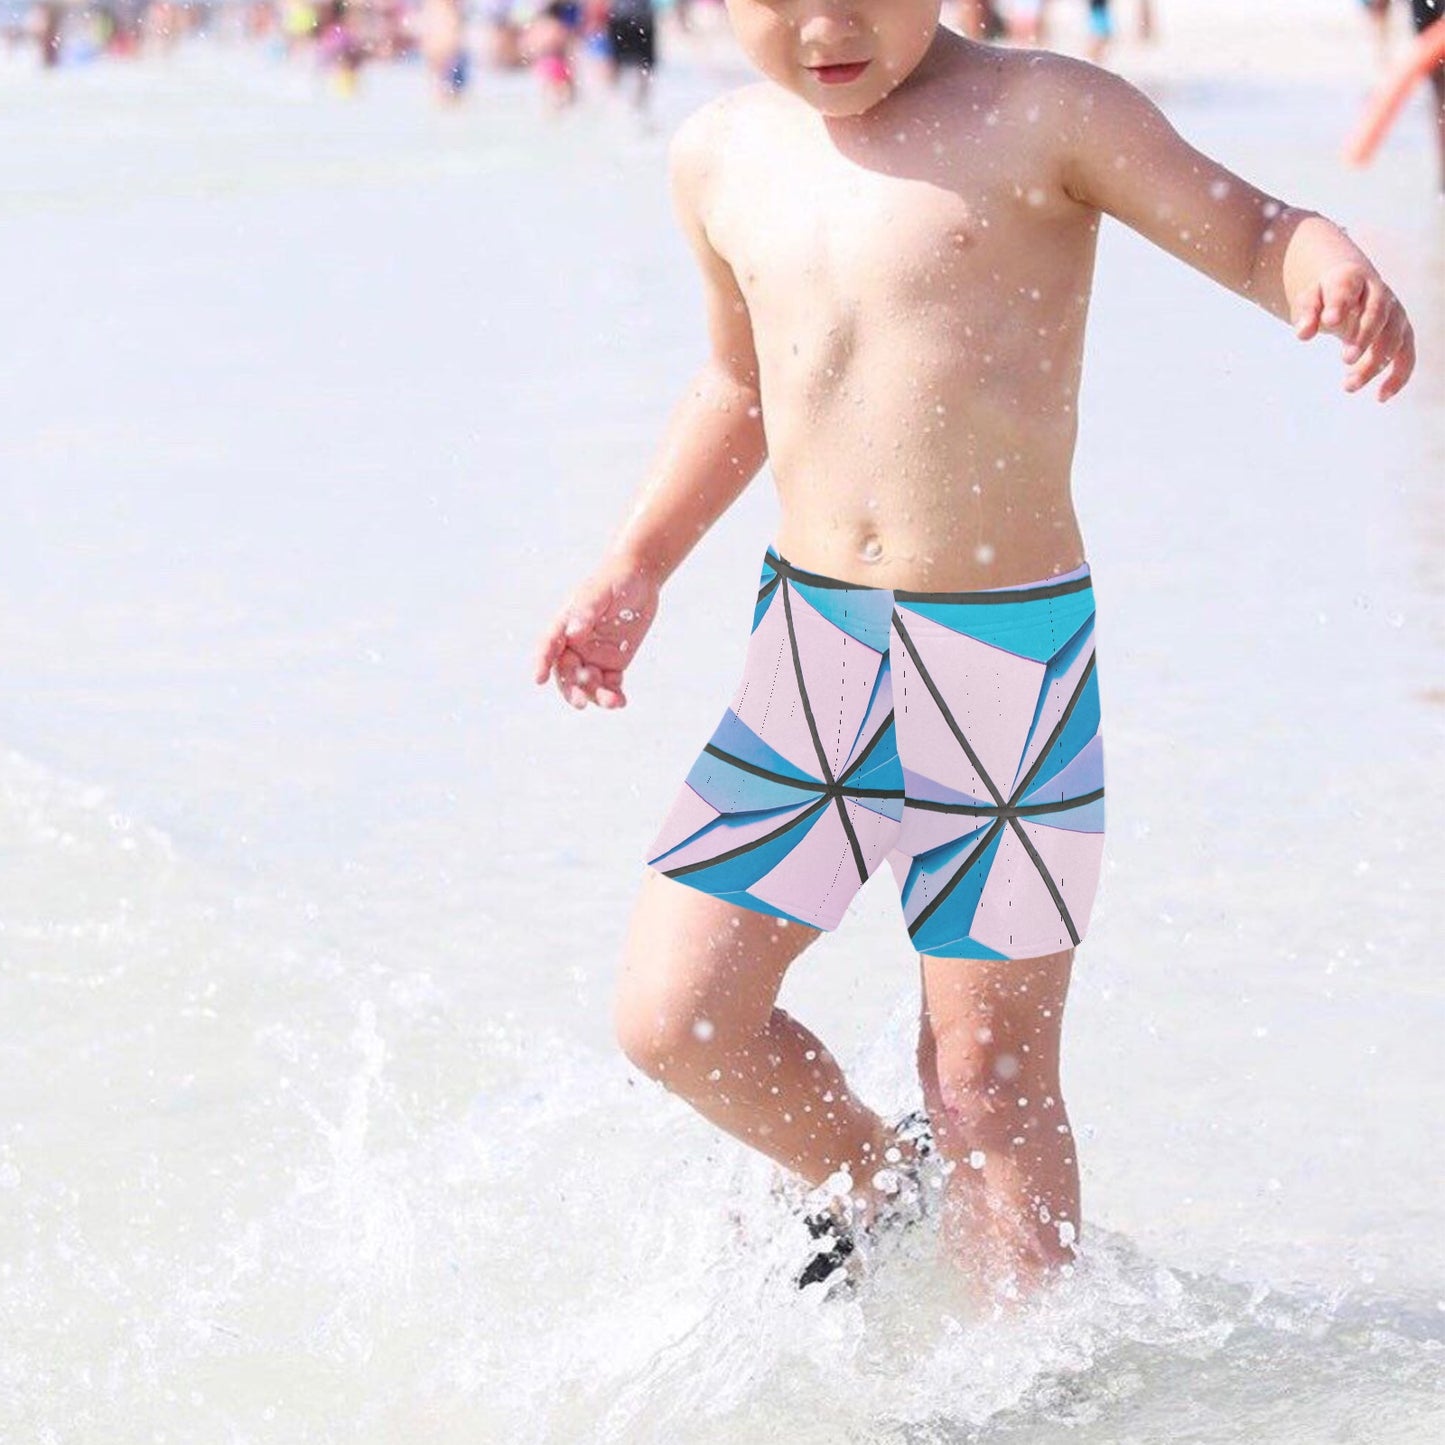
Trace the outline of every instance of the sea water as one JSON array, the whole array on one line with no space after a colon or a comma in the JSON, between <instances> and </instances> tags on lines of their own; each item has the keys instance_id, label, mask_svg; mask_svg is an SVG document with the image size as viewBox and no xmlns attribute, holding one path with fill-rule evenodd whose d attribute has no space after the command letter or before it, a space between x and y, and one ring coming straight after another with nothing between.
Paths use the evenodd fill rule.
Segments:
<instances>
[{"instance_id":1,"label":"sea water","mask_svg":"<svg viewBox=\"0 0 1445 1445\"><path fill-rule=\"evenodd\" d=\"M1095 578L1110 795L1107 869L1064 1023L1064 1081L1083 1169L1084 1252L1076 1278L1018 1320L979 1317L923 1230L855 1297L817 1302L786 1283L787 1219L766 1164L629 1066L612 1038L611 993L643 849L736 679L775 503L762 476L671 581L621 712L576 714L529 679L537 636L614 531L703 344L699 287L665 197L665 134L683 113L744 73L725 50L660 75L656 134L596 105L547 125L527 77L482 76L461 114L433 114L416 69L371 72L351 105L259 54L193 45L170 62L38 75L6 61L0 163L0 495L0 1435L28 1442L883 1442L1432 1441L1445 1433L1439 826L1443 808L1445 254L1425 115L1414 109L1373 171L1347 174L1334 155L1367 85L1244 74L1159 82L1158 97L1187 136L1267 188L1336 216L1372 251L1413 309L1424 358L1413 386L1390 407L1343 393L1335 343L1312 344L1111 224L1103 237L1083 396L1076 494ZM885 1112L914 1105L918 975L886 877L792 969L780 1001L830 1043L863 1097Z\"/></svg>"}]
</instances>

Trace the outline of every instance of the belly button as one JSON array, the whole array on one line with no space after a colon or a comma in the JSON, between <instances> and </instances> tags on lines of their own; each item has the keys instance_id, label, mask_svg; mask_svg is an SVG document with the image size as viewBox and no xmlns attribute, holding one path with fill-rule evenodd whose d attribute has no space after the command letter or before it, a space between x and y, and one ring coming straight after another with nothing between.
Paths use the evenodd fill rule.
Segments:
<instances>
[{"instance_id":1,"label":"belly button","mask_svg":"<svg viewBox=\"0 0 1445 1445\"><path fill-rule=\"evenodd\" d=\"M867 562L876 562L882 557L883 551L882 545L877 537L869 537L863 543L861 549L862 559Z\"/></svg>"}]
</instances>

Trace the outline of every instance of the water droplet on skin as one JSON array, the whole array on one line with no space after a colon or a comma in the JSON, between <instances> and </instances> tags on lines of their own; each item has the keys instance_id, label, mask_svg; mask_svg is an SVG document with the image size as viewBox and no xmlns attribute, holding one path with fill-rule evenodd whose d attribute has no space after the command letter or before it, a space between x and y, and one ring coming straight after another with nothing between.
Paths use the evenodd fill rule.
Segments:
<instances>
[{"instance_id":1,"label":"water droplet on skin","mask_svg":"<svg viewBox=\"0 0 1445 1445\"><path fill-rule=\"evenodd\" d=\"M623 607L619 612L619 618L623 621L632 621L636 619L636 614L632 609Z\"/></svg>"},{"instance_id":2,"label":"water droplet on skin","mask_svg":"<svg viewBox=\"0 0 1445 1445\"><path fill-rule=\"evenodd\" d=\"M1230 192L1230 186L1228 182L1221 179L1212 183L1209 189L1210 196L1217 201L1223 201Z\"/></svg>"},{"instance_id":3,"label":"water droplet on skin","mask_svg":"<svg viewBox=\"0 0 1445 1445\"><path fill-rule=\"evenodd\" d=\"M993 562L995 555L995 548L989 543L980 543L975 549L974 554L975 558L980 564L987 565Z\"/></svg>"},{"instance_id":4,"label":"water droplet on skin","mask_svg":"<svg viewBox=\"0 0 1445 1445\"><path fill-rule=\"evenodd\" d=\"M968 1160L970 1167L976 1170L982 1170L986 1161L986 1156L983 1151L975 1149L971 1151Z\"/></svg>"},{"instance_id":5,"label":"water droplet on skin","mask_svg":"<svg viewBox=\"0 0 1445 1445\"><path fill-rule=\"evenodd\" d=\"M693 1025L693 1033L699 1040L706 1041L713 1039L715 1027L711 1020L704 1018L698 1018Z\"/></svg>"},{"instance_id":6,"label":"water droplet on skin","mask_svg":"<svg viewBox=\"0 0 1445 1445\"><path fill-rule=\"evenodd\" d=\"M1266 201L1262 207L1262 213L1266 219L1272 219L1276 217L1280 214L1281 208L1279 204L1273 201Z\"/></svg>"},{"instance_id":7,"label":"water droplet on skin","mask_svg":"<svg viewBox=\"0 0 1445 1445\"><path fill-rule=\"evenodd\" d=\"M864 560L871 562L879 560L882 555L882 545L876 538L869 538L864 544L861 550L861 554Z\"/></svg>"}]
</instances>

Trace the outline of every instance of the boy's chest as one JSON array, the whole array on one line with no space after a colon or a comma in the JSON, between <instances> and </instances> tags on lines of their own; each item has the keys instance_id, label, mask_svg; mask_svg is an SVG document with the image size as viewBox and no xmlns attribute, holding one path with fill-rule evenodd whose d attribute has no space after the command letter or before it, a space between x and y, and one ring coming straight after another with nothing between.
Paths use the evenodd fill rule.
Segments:
<instances>
[{"instance_id":1,"label":"boy's chest","mask_svg":"<svg viewBox=\"0 0 1445 1445\"><path fill-rule=\"evenodd\" d=\"M785 156L779 164L737 166L709 219L709 234L733 269L756 326L773 318L826 310L830 319L849 314L909 315L944 302L959 303L1010 268L1009 244L1018 245L1031 222L1029 192L981 167L979 174L933 179L872 169L833 155L824 164L800 165Z\"/></svg>"}]
</instances>

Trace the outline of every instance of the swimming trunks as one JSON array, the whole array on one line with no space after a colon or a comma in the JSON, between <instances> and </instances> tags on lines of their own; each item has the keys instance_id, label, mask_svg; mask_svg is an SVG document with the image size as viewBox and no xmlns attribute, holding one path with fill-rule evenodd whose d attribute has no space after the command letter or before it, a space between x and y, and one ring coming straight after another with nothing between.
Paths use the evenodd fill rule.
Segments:
<instances>
[{"instance_id":1,"label":"swimming trunks","mask_svg":"<svg viewBox=\"0 0 1445 1445\"><path fill-rule=\"evenodd\" d=\"M870 587L799 569L769 547L765 554L741 684L677 796L645 859L658 872L742 907L828 930L836 929L857 892L886 857L898 884L906 925L915 950L928 956L991 959L1035 957L1068 949L1084 937L1097 887L1103 850L1104 788L1092 581L1087 563L1062 576L1015 587L936 593Z\"/></svg>"}]
</instances>

